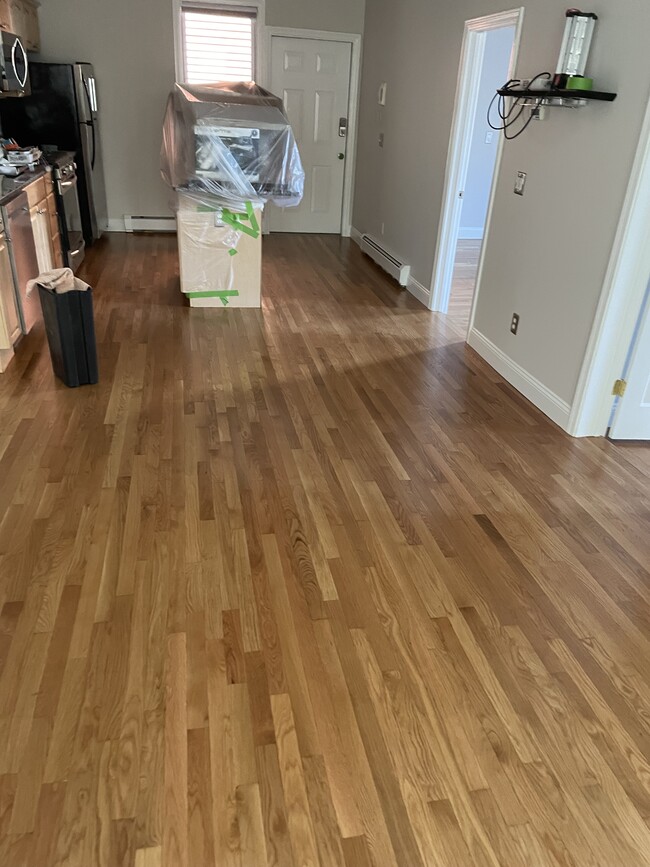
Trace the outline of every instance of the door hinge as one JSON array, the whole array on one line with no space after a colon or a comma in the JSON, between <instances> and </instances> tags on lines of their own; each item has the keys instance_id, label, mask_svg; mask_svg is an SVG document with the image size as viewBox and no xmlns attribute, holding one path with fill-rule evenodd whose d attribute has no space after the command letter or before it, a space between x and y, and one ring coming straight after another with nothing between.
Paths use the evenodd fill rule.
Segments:
<instances>
[{"instance_id":1,"label":"door hinge","mask_svg":"<svg viewBox=\"0 0 650 867\"><path fill-rule=\"evenodd\" d=\"M627 385L627 381L620 379L615 382L612 394L618 397L623 397L626 391Z\"/></svg>"}]
</instances>

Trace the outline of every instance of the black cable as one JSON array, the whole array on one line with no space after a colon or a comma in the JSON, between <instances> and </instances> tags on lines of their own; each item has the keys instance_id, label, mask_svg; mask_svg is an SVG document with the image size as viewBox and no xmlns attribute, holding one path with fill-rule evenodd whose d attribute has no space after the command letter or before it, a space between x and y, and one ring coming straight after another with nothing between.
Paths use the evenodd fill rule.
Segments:
<instances>
[{"instance_id":1,"label":"black cable","mask_svg":"<svg viewBox=\"0 0 650 867\"><path fill-rule=\"evenodd\" d=\"M542 96L534 107L527 103L520 104L523 97L515 97L516 91L513 92L513 104L507 112L504 110L506 95L496 92L488 107L487 118L488 125L494 130L503 132L506 139L511 141L519 137L528 127L535 117L534 110L539 108ZM508 131L519 119L527 107L531 107L531 115L520 130L513 135L509 135ZM503 125L497 127L492 123L491 115L494 104L498 98L497 110ZM538 80L545 77L550 79L552 75L548 71L538 74L530 80L526 90L530 90L532 85ZM520 84L520 80L509 80L501 90L505 90L514 84ZM516 108L520 108L514 118L512 115Z\"/></svg>"}]
</instances>

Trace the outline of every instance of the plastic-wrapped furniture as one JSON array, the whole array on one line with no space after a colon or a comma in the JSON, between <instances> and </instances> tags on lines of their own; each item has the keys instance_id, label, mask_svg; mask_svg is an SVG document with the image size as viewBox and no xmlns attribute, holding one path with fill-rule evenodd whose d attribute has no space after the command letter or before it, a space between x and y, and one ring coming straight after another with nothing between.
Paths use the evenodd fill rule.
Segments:
<instances>
[{"instance_id":1,"label":"plastic-wrapped furniture","mask_svg":"<svg viewBox=\"0 0 650 867\"><path fill-rule=\"evenodd\" d=\"M169 97L164 125L161 164L163 178L175 192L182 290L188 297L192 306L222 306L259 307L261 302L261 224L264 205L270 201L281 207L297 206L303 198L304 174L293 134L280 99L251 82L227 83L205 85L177 85Z\"/></svg>"}]
</instances>

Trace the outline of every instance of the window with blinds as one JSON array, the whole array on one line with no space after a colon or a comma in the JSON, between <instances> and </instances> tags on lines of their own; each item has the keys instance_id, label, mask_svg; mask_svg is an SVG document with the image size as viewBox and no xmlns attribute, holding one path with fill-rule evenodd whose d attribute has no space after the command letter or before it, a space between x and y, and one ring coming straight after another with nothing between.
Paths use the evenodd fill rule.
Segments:
<instances>
[{"instance_id":1,"label":"window with blinds","mask_svg":"<svg viewBox=\"0 0 650 867\"><path fill-rule=\"evenodd\" d=\"M254 51L255 13L248 11L231 11L225 9L183 5L182 13L183 55L185 82L195 84L223 81L249 81L254 79Z\"/></svg>"}]
</instances>

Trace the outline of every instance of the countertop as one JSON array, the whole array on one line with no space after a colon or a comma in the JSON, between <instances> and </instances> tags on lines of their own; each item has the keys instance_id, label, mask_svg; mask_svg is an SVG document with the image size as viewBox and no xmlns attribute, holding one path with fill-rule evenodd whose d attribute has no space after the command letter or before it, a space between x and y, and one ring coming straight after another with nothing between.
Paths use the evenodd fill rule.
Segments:
<instances>
[{"instance_id":1,"label":"countertop","mask_svg":"<svg viewBox=\"0 0 650 867\"><path fill-rule=\"evenodd\" d=\"M0 175L0 206L5 206L17 195L22 191L30 184L46 175L51 169L49 167L39 166L33 171L27 171L16 177L12 177Z\"/></svg>"}]
</instances>

